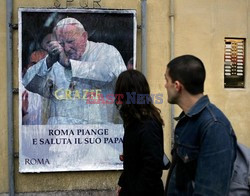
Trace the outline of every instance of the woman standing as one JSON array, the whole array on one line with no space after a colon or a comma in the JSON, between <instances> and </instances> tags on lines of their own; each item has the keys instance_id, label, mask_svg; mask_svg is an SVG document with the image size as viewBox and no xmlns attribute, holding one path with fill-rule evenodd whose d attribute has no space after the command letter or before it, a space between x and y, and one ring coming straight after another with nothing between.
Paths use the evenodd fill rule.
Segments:
<instances>
[{"instance_id":1,"label":"woman standing","mask_svg":"<svg viewBox=\"0 0 250 196\"><path fill-rule=\"evenodd\" d=\"M153 105L153 101L150 96L150 91L148 83L143 74L135 70L128 70L121 73L116 81L115 94L119 94L120 100L116 98L116 104L124 123L124 127L125 131L123 141L123 152L124 170L118 182L119 187L117 191L117 195L122 196L163 196L163 184L161 178L162 174L163 156L164 152L163 147L163 131L162 127L164 123L160 115L160 110Z\"/></svg>"}]
</instances>

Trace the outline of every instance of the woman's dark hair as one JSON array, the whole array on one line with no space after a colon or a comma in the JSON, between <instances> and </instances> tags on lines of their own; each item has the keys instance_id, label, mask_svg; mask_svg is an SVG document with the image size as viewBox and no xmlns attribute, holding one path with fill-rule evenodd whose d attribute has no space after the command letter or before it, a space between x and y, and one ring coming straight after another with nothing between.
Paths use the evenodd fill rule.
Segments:
<instances>
[{"instance_id":1,"label":"woman's dark hair","mask_svg":"<svg viewBox=\"0 0 250 196\"><path fill-rule=\"evenodd\" d=\"M178 80L179 81L183 84L186 90L191 94L195 95L201 93L203 93L204 89L204 83L206 74L203 62L198 58L192 55L184 55L176 58L169 62L168 66L167 64L168 72L170 77L173 82Z\"/></svg>"},{"instance_id":2,"label":"woman's dark hair","mask_svg":"<svg viewBox=\"0 0 250 196\"><path fill-rule=\"evenodd\" d=\"M136 70L128 70L121 73L118 78L116 83L115 90L115 94L116 98L115 103L120 112L122 118L125 126L134 120L142 121L148 119L154 119L158 121L163 125L164 125L163 119L162 119L160 114L160 110L153 105L152 100L150 94L150 89L147 81L144 75L140 72ZM118 97L122 98L119 101Z\"/></svg>"}]
</instances>

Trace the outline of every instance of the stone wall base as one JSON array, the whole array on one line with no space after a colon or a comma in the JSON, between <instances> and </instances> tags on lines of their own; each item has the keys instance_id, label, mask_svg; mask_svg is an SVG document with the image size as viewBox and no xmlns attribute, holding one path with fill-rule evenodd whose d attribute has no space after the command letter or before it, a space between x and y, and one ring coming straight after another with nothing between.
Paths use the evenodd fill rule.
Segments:
<instances>
[{"instance_id":1,"label":"stone wall base","mask_svg":"<svg viewBox=\"0 0 250 196\"><path fill-rule=\"evenodd\" d=\"M87 190L89 191L83 190L79 190L75 191L64 191L46 192L38 192L20 193L15 193L15 196L115 196L116 194L117 193L113 190ZM9 194L7 193L0 193L0 196L9 196Z\"/></svg>"}]
</instances>

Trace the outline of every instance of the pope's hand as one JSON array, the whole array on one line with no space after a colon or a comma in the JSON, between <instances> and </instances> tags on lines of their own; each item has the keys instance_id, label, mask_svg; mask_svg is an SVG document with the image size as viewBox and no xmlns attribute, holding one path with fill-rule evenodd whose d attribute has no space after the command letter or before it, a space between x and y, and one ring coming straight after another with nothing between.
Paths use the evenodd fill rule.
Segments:
<instances>
[{"instance_id":1,"label":"pope's hand","mask_svg":"<svg viewBox=\"0 0 250 196\"><path fill-rule=\"evenodd\" d=\"M58 61L62 66L68 69L71 69L71 65L69 59L66 54L65 55L64 49L58 41L51 41L48 45L48 52L49 54L47 60L47 64L48 68L52 66L54 63Z\"/></svg>"}]
</instances>

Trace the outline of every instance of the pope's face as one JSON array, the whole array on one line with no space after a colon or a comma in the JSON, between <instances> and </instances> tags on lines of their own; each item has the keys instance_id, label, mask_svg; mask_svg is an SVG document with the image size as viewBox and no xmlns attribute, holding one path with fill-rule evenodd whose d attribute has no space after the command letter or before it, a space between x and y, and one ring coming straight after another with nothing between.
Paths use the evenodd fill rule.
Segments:
<instances>
[{"instance_id":1,"label":"pope's face","mask_svg":"<svg viewBox=\"0 0 250 196\"><path fill-rule=\"evenodd\" d=\"M80 60L84 52L85 52L87 40L87 33L86 31L82 32L84 31L78 27L74 25L64 25L64 26L56 28L54 32L55 34L56 39L64 49L65 54L66 54L69 59L78 60Z\"/></svg>"}]
</instances>

